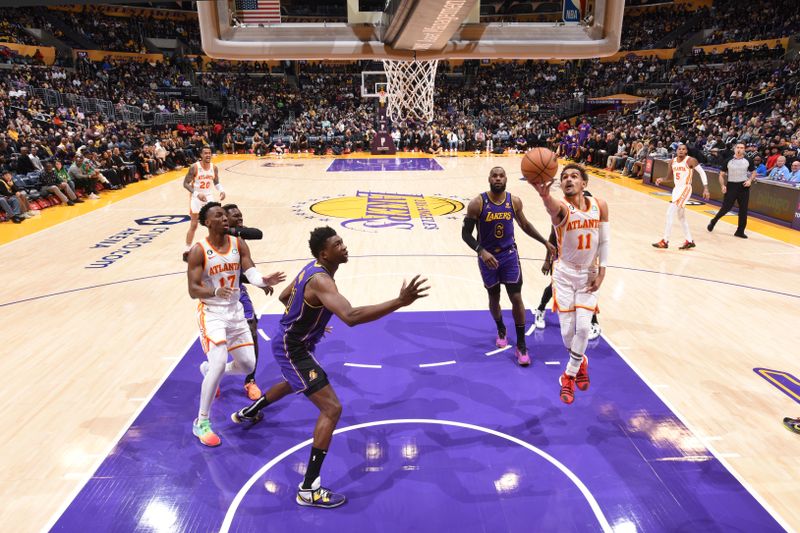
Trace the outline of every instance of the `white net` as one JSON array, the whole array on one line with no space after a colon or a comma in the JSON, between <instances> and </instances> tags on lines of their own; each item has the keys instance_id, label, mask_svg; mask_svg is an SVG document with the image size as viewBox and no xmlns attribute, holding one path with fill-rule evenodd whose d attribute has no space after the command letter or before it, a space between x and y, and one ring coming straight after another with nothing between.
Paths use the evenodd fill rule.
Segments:
<instances>
[{"instance_id":1,"label":"white net","mask_svg":"<svg viewBox=\"0 0 800 533\"><path fill-rule=\"evenodd\" d=\"M387 79L387 92L388 96L387 111L390 118L394 121L399 121L411 118L422 120L427 123L432 122L434 117L434 89L438 60L417 61L383 60L383 64Z\"/></svg>"}]
</instances>

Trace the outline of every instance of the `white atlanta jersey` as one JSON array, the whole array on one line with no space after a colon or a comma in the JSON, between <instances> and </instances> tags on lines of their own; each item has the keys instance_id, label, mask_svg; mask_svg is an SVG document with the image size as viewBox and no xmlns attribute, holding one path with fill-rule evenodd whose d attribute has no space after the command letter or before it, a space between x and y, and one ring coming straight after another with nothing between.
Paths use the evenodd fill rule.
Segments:
<instances>
[{"instance_id":1,"label":"white atlanta jersey","mask_svg":"<svg viewBox=\"0 0 800 533\"><path fill-rule=\"evenodd\" d=\"M563 202L567 209L567 215L561 223L555 227L558 245L558 261L562 260L573 267L587 268L595 264L598 251L598 246L600 222L600 209L594 197L584 197L587 205L585 211L577 208L569 203Z\"/></svg>"},{"instance_id":2,"label":"white atlanta jersey","mask_svg":"<svg viewBox=\"0 0 800 533\"><path fill-rule=\"evenodd\" d=\"M197 195L198 193L202 193L208 195L210 191L213 195L214 187L214 181L215 173L213 164L209 164L209 169L204 169L201 162L196 162L196 173L193 182L193 195Z\"/></svg>"},{"instance_id":3,"label":"white atlanta jersey","mask_svg":"<svg viewBox=\"0 0 800 533\"><path fill-rule=\"evenodd\" d=\"M209 305L237 305L239 300L238 292L240 284L241 261L237 237L226 236L227 240L226 246L219 250L215 248L205 239L198 243L203 249L204 257L203 284L210 288L224 287L233 289L236 293L229 300L215 296L201 299L202 303Z\"/></svg>"},{"instance_id":4,"label":"white atlanta jersey","mask_svg":"<svg viewBox=\"0 0 800 533\"><path fill-rule=\"evenodd\" d=\"M693 168L688 166L689 158L687 155L680 163L677 158L673 158L671 162L674 186L672 193L672 202L680 207L684 207L687 199L691 196L692 188L692 182Z\"/></svg>"}]
</instances>

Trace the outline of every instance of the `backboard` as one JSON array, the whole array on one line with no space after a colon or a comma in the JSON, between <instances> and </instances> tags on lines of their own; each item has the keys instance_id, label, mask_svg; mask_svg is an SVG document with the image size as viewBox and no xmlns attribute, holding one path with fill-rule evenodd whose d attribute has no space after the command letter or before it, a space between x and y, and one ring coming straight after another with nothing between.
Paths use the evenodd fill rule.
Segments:
<instances>
[{"instance_id":1,"label":"backboard","mask_svg":"<svg viewBox=\"0 0 800 533\"><path fill-rule=\"evenodd\" d=\"M259 18L243 7L268 3L263 0L210 0L197 3L203 50L213 58L247 60L326 60L394 59L398 60L469 59L569 59L603 57L618 52L620 41L625 0L562 0L563 15L551 22L507 22L478 14L483 9L479 0L388 0L382 13L359 11L359 0L348 0L347 16L338 22L288 19L280 16L270 19Z\"/></svg>"}]
</instances>

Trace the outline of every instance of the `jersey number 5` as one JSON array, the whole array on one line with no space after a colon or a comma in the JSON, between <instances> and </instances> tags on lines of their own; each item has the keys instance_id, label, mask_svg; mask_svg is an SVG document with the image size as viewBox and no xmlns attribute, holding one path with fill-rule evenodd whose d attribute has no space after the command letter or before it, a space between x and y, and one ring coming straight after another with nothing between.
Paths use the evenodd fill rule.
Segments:
<instances>
[{"instance_id":1,"label":"jersey number 5","mask_svg":"<svg viewBox=\"0 0 800 533\"><path fill-rule=\"evenodd\" d=\"M582 234L578 236L578 250L591 249L591 240L592 234ZM585 244L584 241L584 236L585 238Z\"/></svg>"}]
</instances>

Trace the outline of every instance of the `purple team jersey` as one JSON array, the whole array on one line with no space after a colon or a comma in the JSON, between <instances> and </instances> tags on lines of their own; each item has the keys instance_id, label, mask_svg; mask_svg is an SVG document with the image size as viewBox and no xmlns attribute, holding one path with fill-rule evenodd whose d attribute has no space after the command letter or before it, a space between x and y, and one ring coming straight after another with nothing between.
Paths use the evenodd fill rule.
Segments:
<instances>
[{"instance_id":1,"label":"purple team jersey","mask_svg":"<svg viewBox=\"0 0 800 533\"><path fill-rule=\"evenodd\" d=\"M294 280L294 286L284 314L280 321L279 331L273 340L273 348L288 352L297 347L312 352L316 344L323 335L327 324L333 314L323 306L313 306L307 303L304 297L304 291L309 280L317 274L328 273L326 269L313 260L303 268Z\"/></svg>"},{"instance_id":2,"label":"purple team jersey","mask_svg":"<svg viewBox=\"0 0 800 533\"><path fill-rule=\"evenodd\" d=\"M588 139L589 133L591 129L591 125L587 123L581 123L578 128L579 132L579 143L582 144Z\"/></svg>"},{"instance_id":3,"label":"purple team jersey","mask_svg":"<svg viewBox=\"0 0 800 533\"><path fill-rule=\"evenodd\" d=\"M514 220L515 216L510 193L506 193L504 201L497 205L489 199L488 192L481 193L482 208L478 223L478 239L481 246L491 253L495 254L515 246L514 233Z\"/></svg>"},{"instance_id":4,"label":"purple team jersey","mask_svg":"<svg viewBox=\"0 0 800 533\"><path fill-rule=\"evenodd\" d=\"M514 224L515 214L510 193L506 193L505 200L497 205L489 199L488 193L484 192L481 196L482 200L482 208L478 224L478 235L480 245L494 256L499 264L498 268L492 270L479 258L479 266L485 287L490 288L500 283L521 283L521 269L514 237Z\"/></svg>"}]
</instances>

